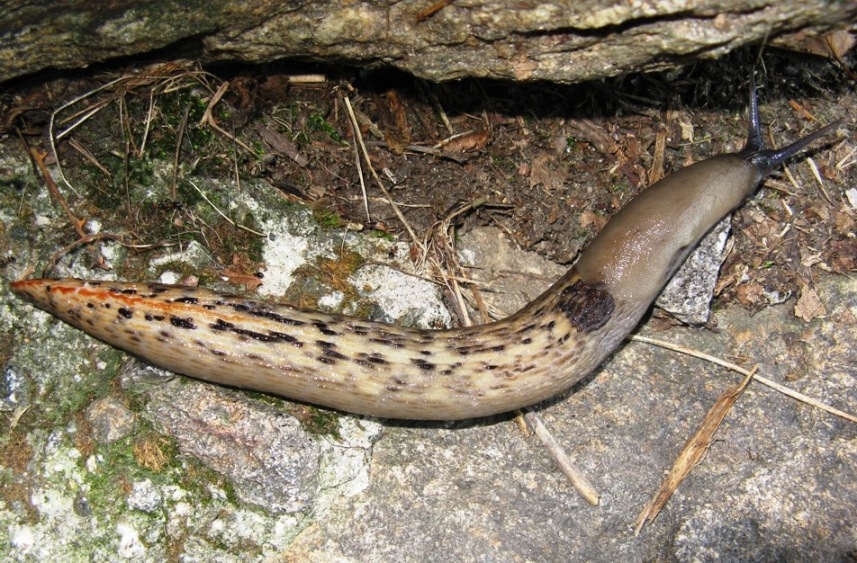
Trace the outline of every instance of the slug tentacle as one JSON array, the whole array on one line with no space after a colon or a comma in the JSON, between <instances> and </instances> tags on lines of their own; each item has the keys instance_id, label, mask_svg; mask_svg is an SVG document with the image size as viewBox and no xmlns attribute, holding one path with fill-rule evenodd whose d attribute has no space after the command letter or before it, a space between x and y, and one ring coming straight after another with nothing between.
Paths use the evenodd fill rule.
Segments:
<instances>
[{"instance_id":1,"label":"slug tentacle","mask_svg":"<svg viewBox=\"0 0 857 563\"><path fill-rule=\"evenodd\" d=\"M549 398L569 388L601 363L637 324L666 282L704 235L755 190L764 174L836 126L830 125L778 151L765 148L760 132L754 88L750 104L750 130L747 145L741 153L718 156L684 168L648 188L617 213L585 250L574 267L539 297L509 318L478 327L431 331L402 328L193 288L155 284L86 281L74 279L17 281L10 285L15 293L85 332L163 368L221 384L268 392L349 412L391 418L437 420L473 418L511 411Z\"/></svg>"},{"instance_id":2,"label":"slug tentacle","mask_svg":"<svg viewBox=\"0 0 857 563\"><path fill-rule=\"evenodd\" d=\"M748 136L744 147L738 154L753 165L759 171L760 179L800 152L806 147L818 139L825 136L844 123L839 119L780 149L769 149L761 132L761 125L758 106L757 91L754 78L751 73L750 84L750 95L748 125Z\"/></svg>"}]
</instances>

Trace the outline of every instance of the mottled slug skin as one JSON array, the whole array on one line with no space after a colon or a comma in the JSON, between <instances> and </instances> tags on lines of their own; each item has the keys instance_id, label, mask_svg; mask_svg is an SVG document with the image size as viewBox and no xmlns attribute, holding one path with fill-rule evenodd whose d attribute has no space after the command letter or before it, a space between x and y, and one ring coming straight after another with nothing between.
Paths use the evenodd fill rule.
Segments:
<instances>
[{"instance_id":1,"label":"mottled slug skin","mask_svg":"<svg viewBox=\"0 0 857 563\"><path fill-rule=\"evenodd\" d=\"M538 299L518 313L502 321L478 327L438 331L415 330L271 304L196 288L140 283L93 282L74 279L18 281L11 288L43 310L100 339L166 369L216 383L257 390L354 413L400 419L449 420L484 416L509 411L546 399L566 389L598 365L636 323L647 307L616 303L600 284L586 283L572 270Z\"/></svg>"}]
</instances>

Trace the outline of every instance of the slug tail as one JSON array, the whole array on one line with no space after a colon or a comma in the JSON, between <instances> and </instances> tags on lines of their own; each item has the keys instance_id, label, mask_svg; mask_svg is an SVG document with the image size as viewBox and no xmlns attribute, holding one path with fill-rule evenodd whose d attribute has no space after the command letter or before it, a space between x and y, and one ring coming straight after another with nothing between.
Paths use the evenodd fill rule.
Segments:
<instances>
[{"instance_id":1,"label":"slug tail","mask_svg":"<svg viewBox=\"0 0 857 563\"><path fill-rule=\"evenodd\" d=\"M826 136L844 123L841 118L780 149L769 149L766 144L762 135L758 106L757 92L754 75L750 75L749 123L747 140L744 147L738 155L754 166L761 176L766 175L815 141Z\"/></svg>"}]
</instances>

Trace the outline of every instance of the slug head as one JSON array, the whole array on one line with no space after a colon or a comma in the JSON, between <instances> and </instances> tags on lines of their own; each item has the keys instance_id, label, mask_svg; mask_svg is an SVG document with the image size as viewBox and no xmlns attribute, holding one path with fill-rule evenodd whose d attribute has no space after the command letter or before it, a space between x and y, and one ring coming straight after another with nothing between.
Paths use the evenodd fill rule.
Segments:
<instances>
[{"instance_id":1,"label":"slug head","mask_svg":"<svg viewBox=\"0 0 857 563\"><path fill-rule=\"evenodd\" d=\"M720 155L691 165L659 181L637 196L613 217L586 249L577 264L577 270L585 281L604 282L615 299L648 304L654 299L704 235L725 216L752 194L766 174L839 125L837 121L781 149L768 149L762 139L754 84L751 80L750 112L748 140L743 150L735 154Z\"/></svg>"}]
</instances>

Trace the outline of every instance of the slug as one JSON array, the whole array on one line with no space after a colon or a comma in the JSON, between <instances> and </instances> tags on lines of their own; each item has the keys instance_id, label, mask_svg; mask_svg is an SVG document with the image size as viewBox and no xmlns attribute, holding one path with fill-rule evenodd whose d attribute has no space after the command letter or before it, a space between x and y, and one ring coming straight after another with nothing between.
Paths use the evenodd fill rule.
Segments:
<instances>
[{"instance_id":1,"label":"slug","mask_svg":"<svg viewBox=\"0 0 857 563\"><path fill-rule=\"evenodd\" d=\"M779 150L767 149L761 135L755 86L751 85L748 141L741 152L714 157L686 167L649 187L611 218L568 273L522 310L503 320L480 326L433 331L398 327L253 300L239 295L218 293L204 289L156 284L42 279L12 282L12 291L42 309L97 338L163 368L219 384L261 391L357 414L396 419L451 420L489 416L529 406L565 391L603 362L637 324L659 292L704 234L756 190L765 175L840 124L835 122Z\"/></svg>"}]
</instances>

